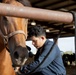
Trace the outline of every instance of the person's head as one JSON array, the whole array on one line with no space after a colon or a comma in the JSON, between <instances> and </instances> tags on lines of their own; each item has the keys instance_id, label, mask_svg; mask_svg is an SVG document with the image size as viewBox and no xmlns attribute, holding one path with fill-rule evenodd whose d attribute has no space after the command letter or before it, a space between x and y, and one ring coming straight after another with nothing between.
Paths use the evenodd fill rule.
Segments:
<instances>
[{"instance_id":1,"label":"person's head","mask_svg":"<svg viewBox=\"0 0 76 75\"><path fill-rule=\"evenodd\" d=\"M28 36L29 36L32 41L32 44L37 48L38 48L42 47L46 40L46 34L44 29L40 26L32 26L29 30Z\"/></svg>"}]
</instances>

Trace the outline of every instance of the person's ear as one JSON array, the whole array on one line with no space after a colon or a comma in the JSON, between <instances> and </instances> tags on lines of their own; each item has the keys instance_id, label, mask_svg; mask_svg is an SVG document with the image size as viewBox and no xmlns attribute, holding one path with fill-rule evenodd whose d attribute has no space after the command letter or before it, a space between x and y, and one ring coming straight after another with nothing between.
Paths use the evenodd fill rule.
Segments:
<instances>
[{"instance_id":1,"label":"person's ear","mask_svg":"<svg viewBox=\"0 0 76 75\"><path fill-rule=\"evenodd\" d=\"M41 36L41 39L44 40L46 38L43 36Z\"/></svg>"}]
</instances>

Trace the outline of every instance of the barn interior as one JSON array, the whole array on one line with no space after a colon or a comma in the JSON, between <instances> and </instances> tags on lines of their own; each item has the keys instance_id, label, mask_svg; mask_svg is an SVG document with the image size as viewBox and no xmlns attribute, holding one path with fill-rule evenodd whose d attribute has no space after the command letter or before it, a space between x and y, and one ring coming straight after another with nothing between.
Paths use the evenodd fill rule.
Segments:
<instances>
[{"instance_id":1,"label":"barn interior","mask_svg":"<svg viewBox=\"0 0 76 75\"><path fill-rule=\"evenodd\" d=\"M69 23L56 22L52 21L54 22L50 21L46 21L40 20L30 19L28 25L28 29L29 29L34 25L40 25L45 29L46 33L46 35L48 39L55 38L59 35L60 35L59 38L71 37L75 37L75 44L76 42L76 27L74 23L75 22ZM51 10L63 12L67 12L71 13L71 11L74 11L75 13L76 9L76 0L29 0L32 6L32 7L46 10ZM67 70L67 75L76 75L76 64L74 65L70 64L71 63L67 61L69 60L66 60L65 62L66 72ZM75 57L74 59L75 60L71 62L75 63L76 63L76 62L75 58L76 59ZM64 57L67 58L69 58L68 56ZM75 49L75 53L76 55L76 51ZM29 40L29 39L30 38L26 39ZM69 59L73 59L73 58L71 58ZM68 66L68 62L69 64ZM1 1L3 0L0 0Z\"/></svg>"},{"instance_id":2,"label":"barn interior","mask_svg":"<svg viewBox=\"0 0 76 75\"><path fill-rule=\"evenodd\" d=\"M30 20L29 23L29 28L33 25L38 24L36 25L40 25L46 30L47 38L52 38L56 37L59 33L61 27L63 26L63 31L62 29L61 33L60 37L71 37L75 35L75 31L74 33L75 29L74 23L67 24L65 23L49 22L42 21L36 20ZM48 10L52 10L66 12L76 11L76 1L74 0L28 0L31 2L32 6L32 7L44 9Z\"/></svg>"},{"instance_id":3,"label":"barn interior","mask_svg":"<svg viewBox=\"0 0 76 75\"><path fill-rule=\"evenodd\" d=\"M41 20L37 20L31 19L30 21L29 19L29 24L28 29L32 28L31 27L31 26L36 25L40 25L46 30L47 38L54 38L58 36L60 31L61 30L61 32L59 38L71 37L75 37L76 32L75 31L75 26L74 22L70 23L71 24L64 23L54 22L46 21L46 22ZM49 10L51 10L63 12L68 12L71 13L69 12L74 11L75 13L76 9L76 1L74 0L29 0L32 6L32 7L37 8ZM68 75L76 75L75 68L76 70L76 66L73 66L69 65L71 66L66 66L67 74ZM62 28L62 31L61 29Z\"/></svg>"}]
</instances>

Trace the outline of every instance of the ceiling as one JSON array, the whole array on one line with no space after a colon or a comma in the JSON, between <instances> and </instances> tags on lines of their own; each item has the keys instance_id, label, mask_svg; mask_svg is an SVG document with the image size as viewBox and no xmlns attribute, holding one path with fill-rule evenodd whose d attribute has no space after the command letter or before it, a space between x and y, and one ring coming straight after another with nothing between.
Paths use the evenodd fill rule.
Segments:
<instances>
[{"instance_id":1,"label":"ceiling","mask_svg":"<svg viewBox=\"0 0 76 75\"><path fill-rule=\"evenodd\" d=\"M64 24L62 23L48 22L36 20L31 20L30 19L28 28L30 29L31 25L32 27L31 22L35 22L37 24L35 25L40 25L46 30L47 38L53 38L58 37L56 36L60 33L61 27L62 29L60 37L70 37L75 35L74 30L75 32L75 28L74 24ZM44 9L55 10L56 12L56 10L60 11L64 11L62 12L67 11L76 11L76 1L74 0L29 0L32 5L32 7Z\"/></svg>"}]
</instances>

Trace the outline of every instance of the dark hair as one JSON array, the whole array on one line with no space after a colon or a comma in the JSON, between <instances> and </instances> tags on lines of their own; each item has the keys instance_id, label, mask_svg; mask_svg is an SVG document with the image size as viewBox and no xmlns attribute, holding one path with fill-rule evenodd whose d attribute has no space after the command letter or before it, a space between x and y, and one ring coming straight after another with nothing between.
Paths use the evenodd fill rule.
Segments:
<instances>
[{"instance_id":1,"label":"dark hair","mask_svg":"<svg viewBox=\"0 0 76 75\"><path fill-rule=\"evenodd\" d=\"M37 26L32 26L28 31L28 37L32 37L33 36L37 37L42 35L46 37L46 34L44 29L39 25L38 26L36 25Z\"/></svg>"}]
</instances>

